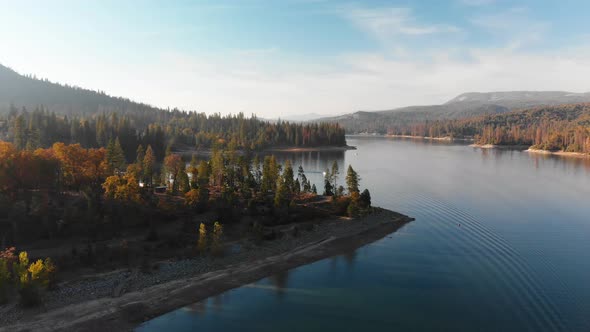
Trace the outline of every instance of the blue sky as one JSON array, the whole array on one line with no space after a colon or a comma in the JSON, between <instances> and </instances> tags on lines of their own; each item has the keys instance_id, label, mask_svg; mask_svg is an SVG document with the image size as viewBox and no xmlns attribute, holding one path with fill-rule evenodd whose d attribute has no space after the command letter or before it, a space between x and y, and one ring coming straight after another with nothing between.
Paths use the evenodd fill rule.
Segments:
<instances>
[{"instance_id":1,"label":"blue sky","mask_svg":"<svg viewBox=\"0 0 590 332\"><path fill-rule=\"evenodd\" d=\"M590 1L513 1L491 0L407 1L254 0L222 1L0 1L0 62L22 73L31 73L57 81L105 91L163 107L172 107L209 112L234 112L256 113L267 118L300 113L341 114L358 110L385 109L416 104L442 103L460 93L470 91L517 90L545 90L590 91L590 24L586 14L590 11Z\"/></svg>"}]
</instances>

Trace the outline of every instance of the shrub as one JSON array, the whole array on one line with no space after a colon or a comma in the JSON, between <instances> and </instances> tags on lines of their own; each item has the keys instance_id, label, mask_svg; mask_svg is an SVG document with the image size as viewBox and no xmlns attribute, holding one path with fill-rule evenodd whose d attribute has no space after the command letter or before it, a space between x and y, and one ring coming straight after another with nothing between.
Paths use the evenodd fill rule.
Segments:
<instances>
[{"instance_id":1,"label":"shrub","mask_svg":"<svg viewBox=\"0 0 590 332\"><path fill-rule=\"evenodd\" d=\"M42 291L48 288L55 282L56 270L56 266L49 257L44 261L40 259L34 262L29 264L29 258L27 252L19 252L18 261L14 255L15 248L10 248L0 253L0 302L6 302L11 291L11 286L16 286L20 297L20 301L22 305L28 307L37 305L41 303L42 295ZM12 274L10 267L9 262L12 266Z\"/></svg>"},{"instance_id":2,"label":"shrub","mask_svg":"<svg viewBox=\"0 0 590 332\"><path fill-rule=\"evenodd\" d=\"M371 196L368 189L366 189L360 194L359 203L360 207L363 208L367 208L371 206Z\"/></svg>"},{"instance_id":3,"label":"shrub","mask_svg":"<svg viewBox=\"0 0 590 332\"><path fill-rule=\"evenodd\" d=\"M204 223L200 223L199 230L199 234L197 246L198 250L200 253L204 253L206 251L207 247L207 232L206 227Z\"/></svg>"},{"instance_id":4,"label":"shrub","mask_svg":"<svg viewBox=\"0 0 590 332\"><path fill-rule=\"evenodd\" d=\"M223 232L223 228L222 224L216 221L214 224L214 227L212 241L212 245L211 250L214 255L218 255L222 254L223 250L222 241Z\"/></svg>"},{"instance_id":5,"label":"shrub","mask_svg":"<svg viewBox=\"0 0 590 332\"><path fill-rule=\"evenodd\" d=\"M351 202L348 206L347 211L348 216L352 218L357 217L359 214L359 210L358 206L355 202Z\"/></svg>"},{"instance_id":6,"label":"shrub","mask_svg":"<svg viewBox=\"0 0 590 332\"><path fill-rule=\"evenodd\" d=\"M185 196L185 204L189 207L193 208L197 208L198 207L200 203L200 199L199 190L195 189L192 189L186 193Z\"/></svg>"},{"instance_id":7,"label":"shrub","mask_svg":"<svg viewBox=\"0 0 590 332\"><path fill-rule=\"evenodd\" d=\"M0 258L0 303L3 303L7 301L10 282L10 275L7 261L4 259Z\"/></svg>"}]
</instances>

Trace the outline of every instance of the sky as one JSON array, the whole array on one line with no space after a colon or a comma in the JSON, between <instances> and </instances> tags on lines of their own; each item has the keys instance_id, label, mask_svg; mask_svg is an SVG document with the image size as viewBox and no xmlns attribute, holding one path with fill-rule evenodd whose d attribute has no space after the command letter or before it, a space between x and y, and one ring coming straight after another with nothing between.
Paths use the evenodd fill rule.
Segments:
<instances>
[{"instance_id":1,"label":"sky","mask_svg":"<svg viewBox=\"0 0 590 332\"><path fill-rule=\"evenodd\" d=\"M359 1L304 0L118 1L54 1L0 0L0 63L21 73L97 90L158 106L205 112L256 114L261 117L272 118L311 113L327 115L348 113L360 110L382 110L405 106L443 103L461 93L474 91L549 90L590 92L590 1L501 0Z\"/></svg>"}]
</instances>

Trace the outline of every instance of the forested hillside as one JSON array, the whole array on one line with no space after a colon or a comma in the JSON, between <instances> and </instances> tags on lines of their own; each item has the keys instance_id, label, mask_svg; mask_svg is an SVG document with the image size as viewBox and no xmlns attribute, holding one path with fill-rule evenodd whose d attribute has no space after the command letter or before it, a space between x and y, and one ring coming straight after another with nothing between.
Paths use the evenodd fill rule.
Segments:
<instances>
[{"instance_id":1,"label":"forested hillside","mask_svg":"<svg viewBox=\"0 0 590 332\"><path fill-rule=\"evenodd\" d=\"M316 123L312 124L299 124L284 122L271 123L254 117L246 117L242 114L223 116L218 114L208 115L201 113L160 109L121 98L112 97L100 92L56 84L45 80L22 76L7 68L0 65L0 140L12 141L18 149L33 150L40 147L50 147L54 142L78 143L87 148L106 147L110 141L119 140L128 161L132 160L138 145L152 146L159 160L163 159L165 150L200 148L207 149L213 146L257 150L272 146L292 147L341 146L346 145L343 129L337 124Z\"/></svg>"},{"instance_id":2,"label":"forested hillside","mask_svg":"<svg viewBox=\"0 0 590 332\"><path fill-rule=\"evenodd\" d=\"M504 92L470 93L464 93L441 105L415 106L405 107L383 111L361 111L351 114L321 119L326 122L338 123L350 133L371 133L384 134L406 130L413 126L430 122L445 120L459 119L478 116L504 113L520 109L541 106L553 106L567 104L590 102L590 93L576 93L557 91L508 91Z\"/></svg>"},{"instance_id":3,"label":"forested hillside","mask_svg":"<svg viewBox=\"0 0 590 332\"><path fill-rule=\"evenodd\" d=\"M590 103L539 107L502 114L483 116L465 119L428 122L413 125L404 129L392 130L389 134L436 137L443 137L448 136L457 138L466 137L474 137L477 144L514 145L523 145L545 150L590 153Z\"/></svg>"}]
</instances>

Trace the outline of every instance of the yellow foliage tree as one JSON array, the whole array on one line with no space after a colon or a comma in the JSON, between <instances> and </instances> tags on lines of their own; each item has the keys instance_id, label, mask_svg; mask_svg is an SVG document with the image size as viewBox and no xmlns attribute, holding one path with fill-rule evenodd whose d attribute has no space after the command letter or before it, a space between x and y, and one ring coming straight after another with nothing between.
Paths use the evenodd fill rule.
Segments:
<instances>
[{"instance_id":1,"label":"yellow foliage tree","mask_svg":"<svg viewBox=\"0 0 590 332\"><path fill-rule=\"evenodd\" d=\"M199 229L198 248L199 252L204 253L207 248L207 232L206 227L204 223L200 223Z\"/></svg>"}]
</instances>

